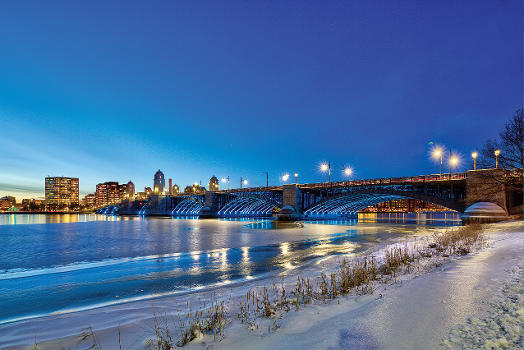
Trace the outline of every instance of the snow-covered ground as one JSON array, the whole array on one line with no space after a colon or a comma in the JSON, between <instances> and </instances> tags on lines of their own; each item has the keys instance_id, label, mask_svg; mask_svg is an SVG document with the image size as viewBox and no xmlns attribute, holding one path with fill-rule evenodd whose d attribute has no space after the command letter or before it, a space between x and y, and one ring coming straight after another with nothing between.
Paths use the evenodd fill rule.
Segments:
<instances>
[{"instance_id":1,"label":"snow-covered ground","mask_svg":"<svg viewBox=\"0 0 524 350\"><path fill-rule=\"evenodd\" d=\"M349 295L324 303L309 304L297 311L292 310L278 317L258 320L256 326L250 329L236 319L239 300L250 289L269 282L256 280L234 287L225 287L190 295L158 299L153 301L129 303L67 315L57 315L0 328L0 347L19 348L23 344L32 349L26 340L37 335L38 349L74 348L87 348L92 344L80 341L78 336L63 337L65 328L71 334L80 334L83 328L92 326L103 349L118 349L118 327L123 349L141 349L151 335L153 306L157 312L173 315L186 313L188 302L194 308L215 299L224 300L228 306L231 321L220 340L207 335L187 345L186 349L204 349L210 346L214 349L312 349L345 349L498 348L522 348L522 326L523 321L522 290L524 239L523 221L494 224L487 228L489 247L459 258L443 258L435 269L435 257L423 268L403 277L400 282L376 285L374 294L361 296ZM320 272L335 269L341 257L324 259L300 271L289 270L288 275L272 281L290 286L296 282L297 275L318 276ZM38 341L38 337L55 340ZM418 244L425 244L418 238Z\"/></svg>"},{"instance_id":2,"label":"snow-covered ground","mask_svg":"<svg viewBox=\"0 0 524 350\"><path fill-rule=\"evenodd\" d=\"M374 295L337 299L326 305L313 305L297 312L290 311L277 325L278 329L256 336L244 326L236 324L229 329L225 338L214 344L213 349L312 349L400 349L477 348L481 349L498 348L522 349L522 319L523 315L522 296L522 276L524 249L524 235L522 222L491 225L489 239L490 247L474 254L450 260L429 273L424 273L400 284L387 286L385 290L377 290ZM188 348L201 348L209 344L194 342Z\"/></svg>"}]
</instances>

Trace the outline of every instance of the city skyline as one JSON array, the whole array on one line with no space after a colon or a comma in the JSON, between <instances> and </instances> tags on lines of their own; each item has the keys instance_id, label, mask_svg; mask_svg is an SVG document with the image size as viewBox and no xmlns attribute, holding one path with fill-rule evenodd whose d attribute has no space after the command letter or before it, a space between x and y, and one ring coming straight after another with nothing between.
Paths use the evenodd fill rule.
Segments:
<instances>
[{"instance_id":1,"label":"city skyline","mask_svg":"<svg viewBox=\"0 0 524 350\"><path fill-rule=\"evenodd\" d=\"M316 182L328 180L318 169L319 163L331 161L334 180L343 179L342 168L352 166L355 179L438 173L438 166L429 157L432 142L441 144L462 155L459 171L472 168L470 154L503 129L505 123L522 104L522 23L520 2L471 1L456 3L395 4L371 2L347 4L283 3L266 4L208 3L205 7L191 3L127 4L125 13L118 2L79 4L60 2L45 5L34 2L31 14L20 3L0 4L0 29L5 33L0 42L7 55L0 55L0 121L1 139L0 195L13 195L19 198L43 197L43 180L47 175L80 177L80 196L93 193L97 183L133 181L138 190L151 185L151 175L159 168L180 187L202 181L205 186L210 176L230 177L232 187L237 187L240 177L249 179L249 186L265 185L267 171L270 184L279 184L281 175L299 173L299 182Z\"/></svg>"}]
</instances>

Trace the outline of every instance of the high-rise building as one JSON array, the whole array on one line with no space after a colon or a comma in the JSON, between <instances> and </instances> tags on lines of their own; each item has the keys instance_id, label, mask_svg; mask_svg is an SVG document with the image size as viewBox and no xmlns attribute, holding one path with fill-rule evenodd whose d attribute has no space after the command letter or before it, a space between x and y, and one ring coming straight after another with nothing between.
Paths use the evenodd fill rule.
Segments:
<instances>
[{"instance_id":1,"label":"high-rise building","mask_svg":"<svg viewBox=\"0 0 524 350\"><path fill-rule=\"evenodd\" d=\"M213 175L209 181L209 191L218 191L219 189L219 181L217 177Z\"/></svg>"},{"instance_id":2,"label":"high-rise building","mask_svg":"<svg viewBox=\"0 0 524 350\"><path fill-rule=\"evenodd\" d=\"M160 171L162 170L159 170L155 173L154 178L154 185L153 187L154 193L163 193L165 188L165 183L164 174Z\"/></svg>"},{"instance_id":3,"label":"high-rise building","mask_svg":"<svg viewBox=\"0 0 524 350\"><path fill-rule=\"evenodd\" d=\"M173 193L172 184L172 180L173 179L169 178L168 185L169 186L168 189L169 195L172 195Z\"/></svg>"},{"instance_id":4,"label":"high-rise building","mask_svg":"<svg viewBox=\"0 0 524 350\"><path fill-rule=\"evenodd\" d=\"M127 197L130 199L134 199L135 195L135 187L133 182L131 181L130 180L127 184Z\"/></svg>"},{"instance_id":5,"label":"high-rise building","mask_svg":"<svg viewBox=\"0 0 524 350\"><path fill-rule=\"evenodd\" d=\"M87 209L91 209L95 207L96 198L95 194L87 194L83 199L83 204Z\"/></svg>"},{"instance_id":6,"label":"high-rise building","mask_svg":"<svg viewBox=\"0 0 524 350\"><path fill-rule=\"evenodd\" d=\"M47 205L70 206L79 204L79 178L63 177L45 177L45 200Z\"/></svg>"},{"instance_id":7,"label":"high-rise building","mask_svg":"<svg viewBox=\"0 0 524 350\"><path fill-rule=\"evenodd\" d=\"M127 186L124 184L119 186L118 182L107 182L103 183L96 184L95 201L95 207L103 207L109 205L116 204L122 201L125 196L126 188Z\"/></svg>"}]
</instances>

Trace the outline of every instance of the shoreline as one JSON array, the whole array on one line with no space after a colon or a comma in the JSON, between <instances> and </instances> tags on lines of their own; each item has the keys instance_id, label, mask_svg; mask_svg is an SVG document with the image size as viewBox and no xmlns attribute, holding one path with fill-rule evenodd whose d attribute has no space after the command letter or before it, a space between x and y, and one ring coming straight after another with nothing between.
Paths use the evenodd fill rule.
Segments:
<instances>
[{"instance_id":1,"label":"shoreline","mask_svg":"<svg viewBox=\"0 0 524 350\"><path fill-rule=\"evenodd\" d=\"M207 336L188 344L188 348L200 347L211 344L217 348L228 348L241 347L242 341L249 340L249 345L254 346L253 342L259 343L264 346L269 345L260 339L273 339L275 335L294 328L289 326L293 319L305 317L314 322L319 322L314 318L322 318L326 315L311 314L314 309L322 314L331 315L333 307L340 308L341 303L345 310L364 309L370 308L378 299L379 294L387 295L391 290L402 289L404 284L423 276L430 276L435 274L435 270L412 275L391 287L385 287L382 292L380 285L373 295L352 296L348 295L321 305L308 305L297 312L289 311L282 316L282 324L276 324L278 330L266 334L261 330L266 326L263 321L259 328L260 332L247 331L247 327L234 320L225 330L225 337L220 342L215 342ZM131 302L110 307L112 311L105 307L94 310L80 312L72 317L76 322L84 324L77 326L79 330L92 325L103 348L114 348L119 346L115 342L118 327L122 333L123 348L144 348L147 337L151 335L152 307L146 307L144 302ZM248 290L267 284L268 280L249 281L238 286L221 287L214 291L204 291L179 297L165 296L148 302L161 312L184 314L184 305L197 298L202 305L213 300L222 300L233 305ZM55 348L59 345L74 348L83 347L78 342L79 331L76 335L61 337L41 343L38 339L38 330L60 327L61 324L70 326L67 315L54 315L16 325L12 325L11 334L18 334L20 341L23 333L31 340L36 333L39 348ZM316 272L332 268L337 264L336 260L341 256L330 256L325 259L315 262L312 267L296 273L292 272L283 277L291 285L298 275L313 276ZM503 231L511 227L522 230L522 222L514 222L490 225L490 230ZM442 265L446 266L494 249L490 247L463 257L450 258ZM27 341L2 345L8 348L33 347ZM122 320L120 329L113 321ZM237 337L237 332L245 335L246 339ZM107 319L102 318L100 314L107 314ZM236 314L232 308L229 313ZM22 329L25 323L28 329Z\"/></svg>"}]
</instances>

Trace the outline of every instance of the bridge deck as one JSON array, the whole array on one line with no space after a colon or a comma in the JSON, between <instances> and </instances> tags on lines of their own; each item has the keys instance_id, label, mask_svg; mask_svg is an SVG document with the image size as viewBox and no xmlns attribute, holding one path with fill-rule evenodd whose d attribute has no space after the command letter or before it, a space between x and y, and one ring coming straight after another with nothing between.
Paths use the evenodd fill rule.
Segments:
<instances>
[{"instance_id":1,"label":"bridge deck","mask_svg":"<svg viewBox=\"0 0 524 350\"><path fill-rule=\"evenodd\" d=\"M398 177L371 179L355 180L332 182L327 182L303 184L297 184L299 189L315 189L330 188L354 186L383 185L387 185L419 183L454 182L463 181L467 178L467 173L464 172L460 173L447 173L442 175L438 174L413 176L411 177ZM252 192L273 191L282 191L283 187L282 185L278 186L238 188L227 190L222 190L216 192L218 193Z\"/></svg>"}]
</instances>

